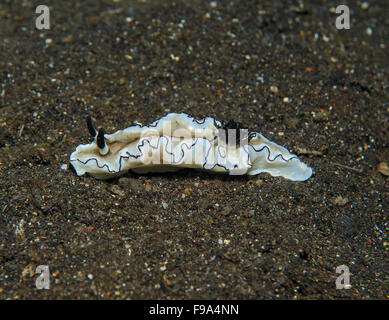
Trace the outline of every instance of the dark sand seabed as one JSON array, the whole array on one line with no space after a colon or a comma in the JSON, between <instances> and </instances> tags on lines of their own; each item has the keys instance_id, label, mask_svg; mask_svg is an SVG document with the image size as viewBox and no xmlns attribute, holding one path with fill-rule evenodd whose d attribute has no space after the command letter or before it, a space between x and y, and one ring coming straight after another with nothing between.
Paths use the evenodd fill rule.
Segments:
<instances>
[{"instance_id":1,"label":"dark sand seabed","mask_svg":"<svg viewBox=\"0 0 389 320\"><path fill-rule=\"evenodd\" d=\"M321 298L388 299L388 177L377 169L380 162L388 162L388 39L389 21L386 1L349 1L351 30L336 30L335 25L337 3L333 1L246 1L40 1L51 9L51 29L39 31L35 27L35 1L4 0L0 4L0 299L316 299ZM187 170L175 173L138 175L131 173L109 181L100 181L88 176L78 177L69 167L69 156L76 146L90 141L84 118L91 114L108 134L138 121L146 125L169 112L185 112L197 118L212 116L219 120L235 120L298 154L315 172L307 182L296 182L263 174L254 177L213 175ZM35 288L37 265L49 265L51 279L49 291ZM349 266L351 290L337 290L335 268L340 265Z\"/></svg>"}]
</instances>

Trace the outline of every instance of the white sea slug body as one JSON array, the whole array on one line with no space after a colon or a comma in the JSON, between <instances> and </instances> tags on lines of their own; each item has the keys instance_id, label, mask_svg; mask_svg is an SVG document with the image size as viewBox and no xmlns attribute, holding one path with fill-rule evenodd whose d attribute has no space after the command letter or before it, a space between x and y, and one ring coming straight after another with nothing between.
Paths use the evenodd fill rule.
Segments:
<instances>
[{"instance_id":1,"label":"white sea slug body","mask_svg":"<svg viewBox=\"0 0 389 320\"><path fill-rule=\"evenodd\" d=\"M170 113L147 126L136 125L116 132L112 134L105 134L103 129L96 130L89 116L87 120L88 128L94 139L92 143L79 145L70 157L70 162L79 176L87 173L99 179L106 179L121 175L130 170L139 173L172 171L184 168L190 168L228 173L232 175L255 175L265 171L273 176L281 176L294 181L304 181L311 177L313 170L283 147L267 139L258 132L249 132L232 121L225 124L211 117L198 120L184 113Z\"/></svg>"}]
</instances>

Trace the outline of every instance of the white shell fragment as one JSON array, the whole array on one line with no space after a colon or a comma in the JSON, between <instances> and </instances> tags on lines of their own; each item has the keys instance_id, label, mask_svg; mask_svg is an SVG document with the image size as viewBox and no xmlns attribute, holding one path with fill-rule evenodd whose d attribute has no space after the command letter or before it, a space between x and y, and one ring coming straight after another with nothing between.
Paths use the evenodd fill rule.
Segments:
<instances>
[{"instance_id":1,"label":"white shell fragment","mask_svg":"<svg viewBox=\"0 0 389 320\"><path fill-rule=\"evenodd\" d=\"M313 170L283 147L269 140L259 133L255 132L249 132L232 121L225 124L211 117L198 120L184 113L170 113L147 126L135 125L111 134L104 134L102 127L97 131L92 124L91 117L87 121L89 130L94 139L92 143L79 145L70 157L70 162L79 176L87 173L99 179L106 179L121 175L130 170L138 173L174 171L183 168L190 168L228 173L232 175L256 175L264 171L274 176L280 176L295 181L304 181L311 177Z\"/></svg>"}]
</instances>

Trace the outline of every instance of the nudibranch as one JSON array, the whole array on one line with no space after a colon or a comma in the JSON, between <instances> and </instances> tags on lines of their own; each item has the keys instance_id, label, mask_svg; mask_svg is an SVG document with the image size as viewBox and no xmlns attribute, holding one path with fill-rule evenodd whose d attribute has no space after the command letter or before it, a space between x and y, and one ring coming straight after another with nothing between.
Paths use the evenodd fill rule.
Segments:
<instances>
[{"instance_id":1,"label":"nudibranch","mask_svg":"<svg viewBox=\"0 0 389 320\"><path fill-rule=\"evenodd\" d=\"M170 113L147 126L137 124L111 134L106 134L103 128L96 129L90 116L87 120L87 127L93 139L92 143L79 145L70 156L70 161L78 176L87 173L98 179L106 179L121 175L130 170L139 173L173 171L184 168L192 168L236 175L256 175L263 172L267 172L273 176L280 176L295 181L304 181L311 177L313 170L285 148L269 140L257 132L249 132L233 121L225 123L210 117L198 120L184 113Z\"/></svg>"}]
</instances>

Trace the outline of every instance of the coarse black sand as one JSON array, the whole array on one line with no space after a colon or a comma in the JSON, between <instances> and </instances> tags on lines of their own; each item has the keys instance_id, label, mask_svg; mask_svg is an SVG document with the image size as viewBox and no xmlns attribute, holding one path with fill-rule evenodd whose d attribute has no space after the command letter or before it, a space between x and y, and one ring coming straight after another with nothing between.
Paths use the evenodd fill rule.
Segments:
<instances>
[{"instance_id":1,"label":"coarse black sand","mask_svg":"<svg viewBox=\"0 0 389 320\"><path fill-rule=\"evenodd\" d=\"M165 1L131 0L43 1L50 9L50 30L35 29L36 1L4 0L0 2L0 238L0 299L340 299L388 299L388 177L376 170L380 162L388 162L388 55L389 25L386 1L344 1L350 7L351 25L350 30L336 30L336 1ZM188 170L176 173L138 175L131 173L111 181L100 181L88 176L77 177L69 165L69 157L77 145L91 141L84 118L91 114L108 133L130 126L135 120L146 125L169 112L185 112L197 118L212 116L219 120L234 120L297 153L315 172L307 182L294 182L264 174L252 177L216 175ZM50 290L37 290L35 269L40 265L48 265L50 273ZM336 290L336 268L341 265L349 266L351 289Z\"/></svg>"}]
</instances>

